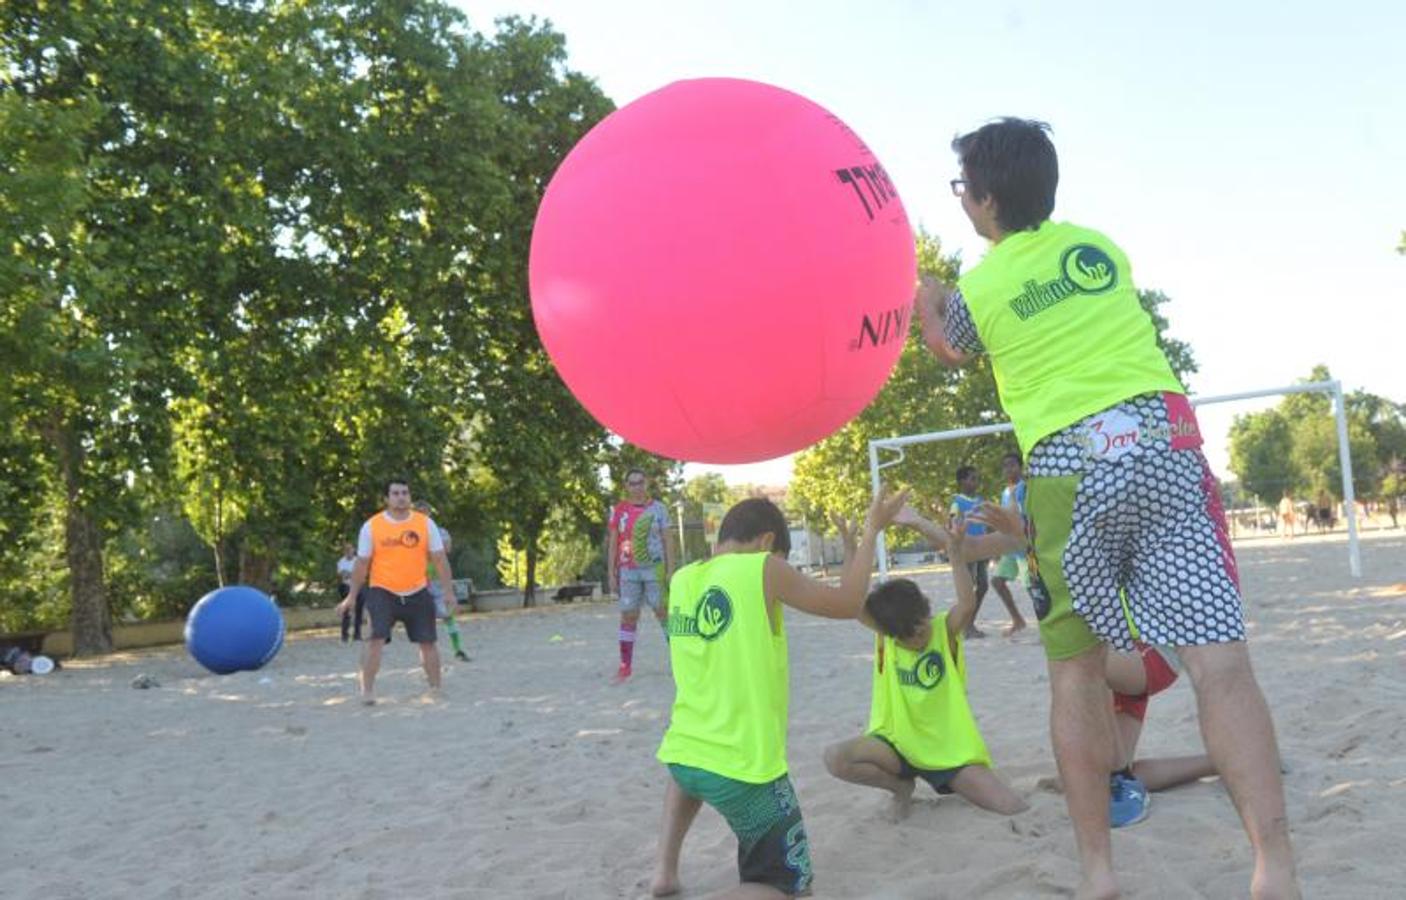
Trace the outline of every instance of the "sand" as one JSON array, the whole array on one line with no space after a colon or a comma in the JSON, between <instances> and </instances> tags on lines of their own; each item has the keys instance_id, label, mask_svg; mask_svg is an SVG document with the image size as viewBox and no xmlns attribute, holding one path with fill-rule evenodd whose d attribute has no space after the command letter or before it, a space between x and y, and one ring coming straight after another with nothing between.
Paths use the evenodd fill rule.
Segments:
<instances>
[{"instance_id":1,"label":"sand","mask_svg":"<svg viewBox=\"0 0 1406 900\"><path fill-rule=\"evenodd\" d=\"M664 645L656 628L642 628L634 679L615 687L615 609L600 603L467 618L472 663L450 663L440 698L426 697L414 650L399 633L387 652L377 707L361 707L354 698L355 651L329 632L296 634L265 670L222 677L207 674L178 647L74 663L48 678L0 677L0 894L8 898L439 897L603 898L643 896L649 875L666 774L653 758L673 694ZM1351 581L1342 537L1240 544L1254 663L1276 717L1284 757L1288 806L1306 897L1400 898L1406 855L1406 533L1369 534L1363 543L1364 580ZM1047 736L1048 692L1043 656L1034 635L969 643L970 700L1000 771L1031 804L1029 812L1007 819L920 787L912 816L897 826L886 821L887 795L828 777L820 758L825 744L857 734L867 720L870 639L857 624L788 615L792 665L791 770L810 834L818 897L1015 898L1070 895L1078 877L1062 798L1039 785L1054 772ZM1223 786L1212 779L1156 795L1149 820L1114 834L1116 863L1127 897L1244 897L1250 870L1249 848ZM735 842L719 817L705 809L683 848L686 897L735 885ZM1151 703L1142 755L1200 752L1191 687L1181 682ZM952 597L947 574L936 570L920 579L945 603ZM998 632L1003 612L993 596L983 611L983 626ZM161 684L145 691L130 686L140 673Z\"/></svg>"}]
</instances>

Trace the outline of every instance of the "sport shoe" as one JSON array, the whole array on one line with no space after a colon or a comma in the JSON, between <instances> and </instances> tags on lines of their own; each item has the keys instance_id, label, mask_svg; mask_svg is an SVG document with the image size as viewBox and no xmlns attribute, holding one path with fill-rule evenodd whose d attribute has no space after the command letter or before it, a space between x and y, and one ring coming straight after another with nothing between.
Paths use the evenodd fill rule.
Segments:
<instances>
[{"instance_id":1,"label":"sport shoe","mask_svg":"<svg viewBox=\"0 0 1406 900\"><path fill-rule=\"evenodd\" d=\"M613 681L618 684L630 678L632 673L632 669L630 665L625 664L621 664Z\"/></svg>"},{"instance_id":2,"label":"sport shoe","mask_svg":"<svg viewBox=\"0 0 1406 900\"><path fill-rule=\"evenodd\" d=\"M1110 780L1110 806L1109 810L1110 826L1114 828L1126 827L1142 821L1148 816L1150 805L1150 795L1145 785L1140 779L1122 772L1112 773Z\"/></svg>"},{"instance_id":3,"label":"sport shoe","mask_svg":"<svg viewBox=\"0 0 1406 900\"><path fill-rule=\"evenodd\" d=\"M455 653L456 658L460 660L466 662L470 661L470 658L465 651L461 650L457 650Z\"/></svg>"}]
</instances>

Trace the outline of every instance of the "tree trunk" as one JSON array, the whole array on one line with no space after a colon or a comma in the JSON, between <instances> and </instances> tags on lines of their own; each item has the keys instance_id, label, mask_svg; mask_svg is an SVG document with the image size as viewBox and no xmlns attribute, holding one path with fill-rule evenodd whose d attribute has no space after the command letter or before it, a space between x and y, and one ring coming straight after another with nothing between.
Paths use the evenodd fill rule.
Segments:
<instances>
[{"instance_id":1,"label":"tree trunk","mask_svg":"<svg viewBox=\"0 0 1406 900\"><path fill-rule=\"evenodd\" d=\"M64 487L65 557L70 573L71 612L70 627L73 638L75 656L96 655L111 652L113 648L111 612L104 578L101 533L89 510L82 503L82 475L83 451L72 429L55 413L43 427L44 436L55 449Z\"/></svg>"},{"instance_id":2,"label":"tree trunk","mask_svg":"<svg viewBox=\"0 0 1406 900\"><path fill-rule=\"evenodd\" d=\"M275 558L273 554L256 552L242 545L239 554L239 584L250 586L272 596L273 590L272 572L275 566Z\"/></svg>"},{"instance_id":3,"label":"tree trunk","mask_svg":"<svg viewBox=\"0 0 1406 900\"><path fill-rule=\"evenodd\" d=\"M526 564L526 577L524 591L524 607L530 607L535 606L535 580L538 552L537 543L535 539L528 543L525 550Z\"/></svg>"},{"instance_id":4,"label":"tree trunk","mask_svg":"<svg viewBox=\"0 0 1406 900\"><path fill-rule=\"evenodd\" d=\"M99 530L89 514L79 506L75 498L70 497L65 514L66 557L70 571L72 608L70 625L74 644L74 656L109 654L113 649L111 612L103 573L102 544Z\"/></svg>"}]
</instances>

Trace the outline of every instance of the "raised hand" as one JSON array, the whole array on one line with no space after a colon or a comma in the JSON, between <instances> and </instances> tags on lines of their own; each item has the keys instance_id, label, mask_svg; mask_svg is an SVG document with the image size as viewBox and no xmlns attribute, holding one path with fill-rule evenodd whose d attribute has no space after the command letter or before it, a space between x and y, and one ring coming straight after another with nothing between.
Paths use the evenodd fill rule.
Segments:
<instances>
[{"instance_id":1,"label":"raised hand","mask_svg":"<svg viewBox=\"0 0 1406 900\"><path fill-rule=\"evenodd\" d=\"M984 524L995 531L1008 536L1024 539L1026 534L1025 519L1015 507L1004 507L989 502L985 502L970 515L970 520Z\"/></svg>"},{"instance_id":2,"label":"raised hand","mask_svg":"<svg viewBox=\"0 0 1406 900\"><path fill-rule=\"evenodd\" d=\"M868 529L876 533L882 530L894 521L896 516L905 506L911 489L905 489L896 493L892 493L885 487L881 487L880 491L874 499L868 512L866 525Z\"/></svg>"}]
</instances>

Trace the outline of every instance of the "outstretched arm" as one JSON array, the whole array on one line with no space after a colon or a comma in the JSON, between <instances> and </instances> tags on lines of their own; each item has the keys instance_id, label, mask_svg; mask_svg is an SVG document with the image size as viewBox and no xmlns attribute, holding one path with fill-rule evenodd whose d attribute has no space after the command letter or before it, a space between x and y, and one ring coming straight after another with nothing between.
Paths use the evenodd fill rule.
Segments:
<instances>
[{"instance_id":1,"label":"outstretched arm","mask_svg":"<svg viewBox=\"0 0 1406 900\"><path fill-rule=\"evenodd\" d=\"M831 587L797 571L782 559L774 555L767 557L764 574L766 595L769 602L777 601L815 615L831 618L855 618L861 612L874 562L877 537L905 504L908 494L907 489L895 495L883 490L874 500L867 517L864 530L853 555L846 563L838 587Z\"/></svg>"},{"instance_id":2,"label":"outstretched arm","mask_svg":"<svg viewBox=\"0 0 1406 900\"><path fill-rule=\"evenodd\" d=\"M958 367L970 360L970 355L952 346L946 338L947 301L951 293L950 288L931 276L923 276L915 296L915 303L924 341L940 362L949 367Z\"/></svg>"},{"instance_id":3,"label":"outstretched arm","mask_svg":"<svg viewBox=\"0 0 1406 900\"><path fill-rule=\"evenodd\" d=\"M977 610L975 591L968 565L969 559L966 553L967 538L965 517L959 515L954 522L952 529L947 532L947 545L956 595L956 602L948 614L946 624L950 644L955 655L957 637L966 632L974 620Z\"/></svg>"}]
</instances>

